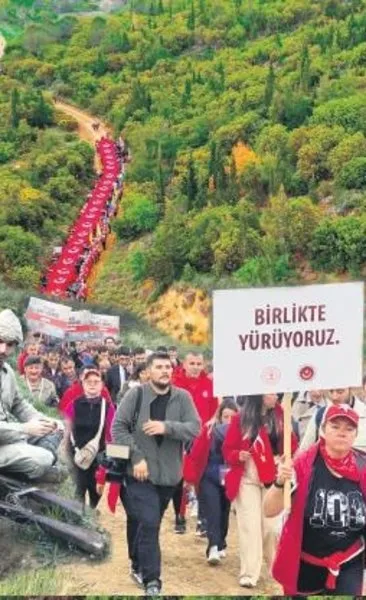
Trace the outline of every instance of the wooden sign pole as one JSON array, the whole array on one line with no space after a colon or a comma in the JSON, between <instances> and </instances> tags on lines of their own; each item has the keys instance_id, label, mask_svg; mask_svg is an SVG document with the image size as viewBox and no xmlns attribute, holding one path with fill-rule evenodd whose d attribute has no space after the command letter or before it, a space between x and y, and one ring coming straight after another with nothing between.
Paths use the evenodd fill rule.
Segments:
<instances>
[{"instance_id":1,"label":"wooden sign pole","mask_svg":"<svg viewBox=\"0 0 366 600\"><path fill-rule=\"evenodd\" d=\"M292 421L291 423L292 407L291 403L292 401L292 394L287 392L284 396L282 404L284 412L284 454L286 462L291 459L291 441ZM284 489L284 509L289 511L291 507L291 481L286 481Z\"/></svg>"}]
</instances>

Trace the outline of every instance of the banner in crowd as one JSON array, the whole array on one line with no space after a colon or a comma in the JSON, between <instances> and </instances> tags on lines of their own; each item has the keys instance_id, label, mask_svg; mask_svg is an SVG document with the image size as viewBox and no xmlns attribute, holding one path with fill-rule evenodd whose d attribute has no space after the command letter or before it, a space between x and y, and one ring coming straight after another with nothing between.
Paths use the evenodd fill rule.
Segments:
<instances>
[{"instance_id":1,"label":"banner in crowd","mask_svg":"<svg viewBox=\"0 0 366 600\"><path fill-rule=\"evenodd\" d=\"M80 311L73 311L70 315L66 333L67 341L73 342L86 340L90 338L90 333L91 315L90 311L86 310Z\"/></svg>"},{"instance_id":2,"label":"banner in crowd","mask_svg":"<svg viewBox=\"0 0 366 600\"><path fill-rule=\"evenodd\" d=\"M97 314L90 313L91 318L90 323L90 331L91 337L95 338L106 337L110 336L115 337L119 336L120 328L120 318L117 316Z\"/></svg>"},{"instance_id":3,"label":"banner in crowd","mask_svg":"<svg viewBox=\"0 0 366 600\"><path fill-rule=\"evenodd\" d=\"M363 357L364 283L348 283L277 288L221 290L215 291L213 297L214 391L217 396L300 391L348 387L362 385Z\"/></svg>"},{"instance_id":4,"label":"banner in crowd","mask_svg":"<svg viewBox=\"0 0 366 600\"><path fill-rule=\"evenodd\" d=\"M118 337L120 332L120 318L117 316L94 314L88 310L74 311L69 307L37 298L31 297L29 303L25 316L28 327L31 331L37 331L59 339L65 339L68 341L95 340L102 339L108 336Z\"/></svg>"},{"instance_id":5,"label":"banner in crowd","mask_svg":"<svg viewBox=\"0 0 366 600\"><path fill-rule=\"evenodd\" d=\"M31 296L25 316L29 330L35 332L39 332L59 339L63 339L67 330L70 316L72 309L69 307L37 298Z\"/></svg>"}]
</instances>

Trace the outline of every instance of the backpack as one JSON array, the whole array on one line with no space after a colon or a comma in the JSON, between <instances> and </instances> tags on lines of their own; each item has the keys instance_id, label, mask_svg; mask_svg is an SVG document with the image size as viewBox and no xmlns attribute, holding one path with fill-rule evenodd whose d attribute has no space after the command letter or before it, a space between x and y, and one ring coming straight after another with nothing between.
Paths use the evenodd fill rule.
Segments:
<instances>
[{"instance_id":1,"label":"backpack","mask_svg":"<svg viewBox=\"0 0 366 600\"><path fill-rule=\"evenodd\" d=\"M324 414L327 407L328 406L321 406L317 411L315 416L316 434L316 440L314 441L318 441L319 437L319 431Z\"/></svg>"}]
</instances>

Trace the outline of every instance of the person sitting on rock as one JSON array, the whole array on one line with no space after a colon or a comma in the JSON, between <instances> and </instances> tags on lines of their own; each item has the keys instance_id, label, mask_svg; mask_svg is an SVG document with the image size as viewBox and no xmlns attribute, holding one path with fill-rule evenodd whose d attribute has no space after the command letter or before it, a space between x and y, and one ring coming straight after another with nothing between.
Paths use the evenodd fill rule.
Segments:
<instances>
[{"instance_id":1,"label":"person sitting on rock","mask_svg":"<svg viewBox=\"0 0 366 600\"><path fill-rule=\"evenodd\" d=\"M25 478L32 479L41 478L46 481L60 481L67 474L56 464L57 447L62 438L62 424L54 419L49 418L37 410L22 398L18 389L14 372L6 360L11 354L16 346L23 341L23 336L20 321L11 310L7 309L0 312L0 381L1 385L0 420L0 472L5 471L20 474Z\"/></svg>"}]
</instances>

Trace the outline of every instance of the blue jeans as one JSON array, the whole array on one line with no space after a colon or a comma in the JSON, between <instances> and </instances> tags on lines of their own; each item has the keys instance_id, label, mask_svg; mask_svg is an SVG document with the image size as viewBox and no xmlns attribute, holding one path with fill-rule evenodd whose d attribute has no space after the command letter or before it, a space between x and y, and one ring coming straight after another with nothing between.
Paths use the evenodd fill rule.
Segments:
<instances>
[{"instance_id":1,"label":"blue jeans","mask_svg":"<svg viewBox=\"0 0 366 600\"><path fill-rule=\"evenodd\" d=\"M202 506L203 512L206 522L208 542L208 549L213 546L217 546L219 551L226 547L226 539L229 523L230 503L225 494L225 488L208 477L203 476L199 486L199 502Z\"/></svg>"}]
</instances>

